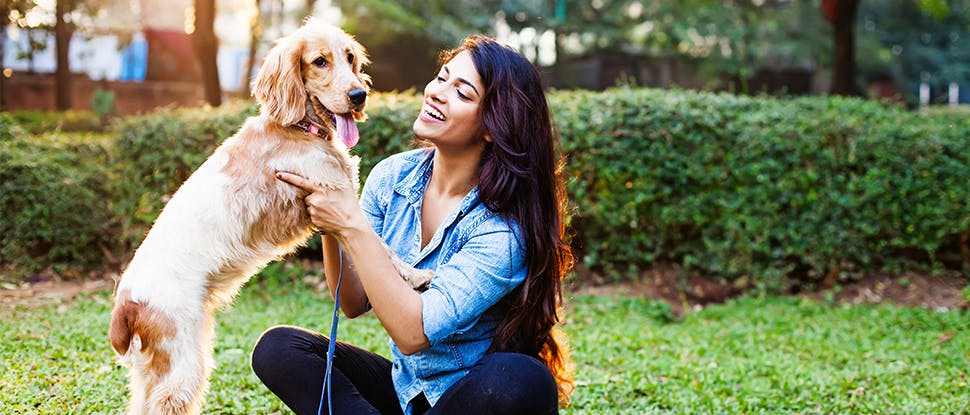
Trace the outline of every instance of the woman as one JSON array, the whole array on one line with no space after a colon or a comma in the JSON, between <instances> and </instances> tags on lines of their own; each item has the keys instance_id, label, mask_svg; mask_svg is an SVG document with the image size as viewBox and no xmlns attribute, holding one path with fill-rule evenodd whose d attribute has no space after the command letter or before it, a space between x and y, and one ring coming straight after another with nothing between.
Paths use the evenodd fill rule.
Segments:
<instances>
[{"instance_id":1,"label":"woman","mask_svg":"<svg viewBox=\"0 0 970 415\"><path fill-rule=\"evenodd\" d=\"M313 223L327 234L323 237L324 265L331 294L343 264L339 305L352 318L372 308L391 339L391 360L338 341L332 375L334 413L342 414L399 413L412 414L557 414L557 401L565 402L573 388L567 353L553 329L557 322L562 277L572 264L571 252L563 240L564 187L559 171L559 141L553 127L538 72L521 54L486 37L470 35L458 49L443 53L441 70L424 89L425 102L412 130L432 147L394 155L376 165L364 185L359 203L353 191L330 191L317 188L299 176L280 172L279 179L312 192L305 200ZM260 379L296 413L316 413L320 400L328 338L312 332L284 325L266 331L253 350L253 368ZM418 268L434 270L435 276L425 293L414 292L397 274L382 249L381 238L405 261Z\"/></svg>"}]
</instances>

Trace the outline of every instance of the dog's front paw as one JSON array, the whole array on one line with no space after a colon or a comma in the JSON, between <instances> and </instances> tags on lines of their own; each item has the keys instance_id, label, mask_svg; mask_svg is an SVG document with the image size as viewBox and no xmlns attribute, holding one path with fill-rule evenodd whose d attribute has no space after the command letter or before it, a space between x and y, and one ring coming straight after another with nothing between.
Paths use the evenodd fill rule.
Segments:
<instances>
[{"instance_id":1,"label":"dog's front paw","mask_svg":"<svg viewBox=\"0 0 970 415\"><path fill-rule=\"evenodd\" d=\"M402 273L403 279L409 283L412 288L417 291L422 292L427 290L434 275L432 271L428 270L421 270L412 268L406 272Z\"/></svg>"}]
</instances>

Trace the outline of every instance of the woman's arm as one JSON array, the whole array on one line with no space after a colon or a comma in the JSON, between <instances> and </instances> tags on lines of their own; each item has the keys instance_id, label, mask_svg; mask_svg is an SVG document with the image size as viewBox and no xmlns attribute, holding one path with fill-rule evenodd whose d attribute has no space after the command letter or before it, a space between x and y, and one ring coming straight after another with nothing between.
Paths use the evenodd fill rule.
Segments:
<instances>
[{"instance_id":1,"label":"woman's arm","mask_svg":"<svg viewBox=\"0 0 970 415\"><path fill-rule=\"evenodd\" d=\"M328 233L324 238L325 267L328 283L333 292L338 274L338 256L337 241L342 246L345 257L344 279L341 285L341 301L347 300L350 304L341 307L348 316L355 316L366 310L366 303L368 299L378 318L402 353L409 354L419 352L430 345L423 330L421 297L402 278L391 262L383 243L371 227L358 204L356 195L352 189L321 189L300 176L280 171L276 177L311 193L305 199L307 210L315 227ZM347 292L344 291L344 283L349 283Z\"/></svg>"},{"instance_id":2,"label":"woman's arm","mask_svg":"<svg viewBox=\"0 0 970 415\"><path fill-rule=\"evenodd\" d=\"M420 295L403 279L393 265L381 240L362 217L357 223L345 227L339 234L339 238L346 254L355 265L360 284L365 292L377 317L402 353L409 355L427 348L430 344L424 333L422 317L422 303Z\"/></svg>"},{"instance_id":3,"label":"woman's arm","mask_svg":"<svg viewBox=\"0 0 970 415\"><path fill-rule=\"evenodd\" d=\"M339 243L334 237L328 234L321 235L325 276L331 296L334 297L336 286L340 277L340 308L347 317L352 318L359 316L367 311L367 297L350 259L339 250Z\"/></svg>"}]
</instances>

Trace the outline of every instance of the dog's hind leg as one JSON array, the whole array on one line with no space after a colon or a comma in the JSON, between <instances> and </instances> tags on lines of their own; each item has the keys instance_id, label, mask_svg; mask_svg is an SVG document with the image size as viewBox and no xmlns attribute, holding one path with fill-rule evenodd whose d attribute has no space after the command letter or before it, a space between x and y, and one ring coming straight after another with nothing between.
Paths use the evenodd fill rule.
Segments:
<instances>
[{"instance_id":1,"label":"dog's hind leg","mask_svg":"<svg viewBox=\"0 0 970 415\"><path fill-rule=\"evenodd\" d=\"M214 366L212 355L212 340L214 331L212 315L207 314L194 319L191 323L180 326L177 335L163 343L163 347L170 357L170 369L166 375L158 378L156 383L148 390L146 404L147 413L153 414L174 415L199 414L209 385L208 379Z\"/></svg>"},{"instance_id":2,"label":"dog's hind leg","mask_svg":"<svg viewBox=\"0 0 970 415\"><path fill-rule=\"evenodd\" d=\"M136 336L131 340L130 348L120 360L122 364L128 367L128 371L129 383L128 388L130 394L126 413L129 415L137 415L145 413L146 392L153 376L148 371L148 359L141 351L141 342L140 337Z\"/></svg>"}]
</instances>

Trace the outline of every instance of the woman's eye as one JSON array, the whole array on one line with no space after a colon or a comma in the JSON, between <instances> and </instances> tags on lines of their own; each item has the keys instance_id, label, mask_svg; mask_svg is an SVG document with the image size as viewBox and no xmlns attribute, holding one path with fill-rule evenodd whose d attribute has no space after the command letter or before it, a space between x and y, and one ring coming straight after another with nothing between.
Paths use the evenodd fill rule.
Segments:
<instances>
[{"instance_id":1,"label":"woman's eye","mask_svg":"<svg viewBox=\"0 0 970 415\"><path fill-rule=\"evenodd\" d=\"M469 100L471 99L460 91L462 90L457 90L456 92L460 99L465 100Z\"/></svg>"},{"instance_id":2,"label":"woman's eye","mask_svg":"<svg viewBox=\"0 0 970 415\"><path fill-rule=\"evenodd\" d=\"M347 59L348 63L353 64L354 62L354 55L349 53L348 52Z\"/></svg>"},{"instance_id":3,"label":"woman's eye","mask_svg":"<svg viewBox=\"0 0 970 415\"><path fill-rule=\"evenodd\" d=\"M440 82L444 82L446 80L441 76L439 75L434 78L437 80L440 84Z\"/></svg>"},{"instance_id":4,"label":"woman's eye","mask_svg":"<svg viewBox=\"0 0 970 415\"><path fill-rule=\"evenodd\" d=\"M323 57L318 57L312 62L314 66L321 67L325 67L327 62L326 61Z\"/></svg>"}]
</instances>

